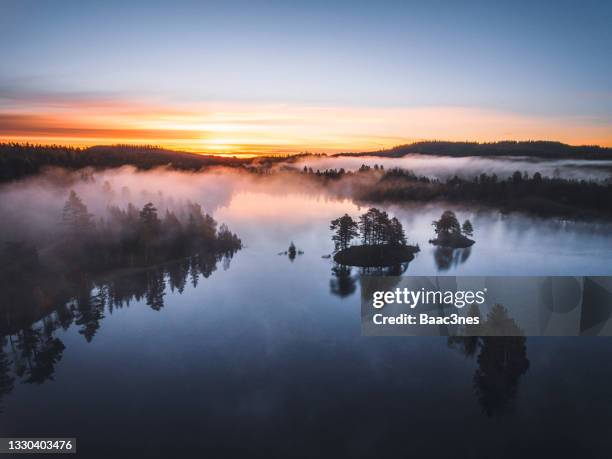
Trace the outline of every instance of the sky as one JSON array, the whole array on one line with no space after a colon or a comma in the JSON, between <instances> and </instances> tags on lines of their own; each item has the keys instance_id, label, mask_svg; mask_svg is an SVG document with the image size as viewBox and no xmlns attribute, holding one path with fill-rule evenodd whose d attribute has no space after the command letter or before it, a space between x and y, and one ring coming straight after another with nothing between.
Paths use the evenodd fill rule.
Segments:
<instances>
[{"instance_id":1,"label":"sky","mask_svg":"<svg viewBox=\"0 0 612 459\"><path fill-rule=\"evenodd\" d=\"M572 144L612 144L612 1L569 1L498 2L456 1L399 2L323 1L296 2L214 1L56 1L0 0L0 141L86 145L124 143L149 144L205 153L249 154L272 153L370 151L419 140L556 140Z\"/></svg>"}]
</instances>

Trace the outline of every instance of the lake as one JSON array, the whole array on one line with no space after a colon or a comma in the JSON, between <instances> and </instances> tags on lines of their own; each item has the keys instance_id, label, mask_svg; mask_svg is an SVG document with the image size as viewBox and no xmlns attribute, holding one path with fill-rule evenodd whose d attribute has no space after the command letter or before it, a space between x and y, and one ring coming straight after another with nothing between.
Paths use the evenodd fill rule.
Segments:
<instances>
[{"instance_id":1,"label":"lake","mask_svg":"<svg viewBox=\"0 0 612 459\"><path fill-rule=\"evenodd\" d=\"M266 456L303 457L331 456L388 457L451 455L458 457L607 457L612 428L612 340L605 338L529 338L518 343L516 355L504 356L494 340L483 342L480 353L471 354L459 343L449 343L447 338L361 337L358 269L339 271L327 256L333 251L329 221L347 212L355 217L366 210L349 200L336 199L318 191L287 192L268 186L234 184L216 191L221 200L198 188L218 222L226 222L242 239L245 247L232 258L220 259L206 275L185 268L183 282L170 281L168 272L158 269L156 295L150 295L150 277L127 304L109 305L107 287L95 289L72 303L77 318L63 322L57 311L33 325L26 335L23 330L5 339L5 362L13 361L28 337L62 342L61 357L45 360L48 379L26 383L34 354L25 359L22 375L9 371L14 387L3 395L0 422L2 436L78 437L78 451L87 457L108 457L114 454L169 457L207 452L217 457L266 451ZM446 256L427 243L433 235L431 223L447 207L433 205L417 207L387 207L404 225L410 244L419 244L422 250L406 268L405 275L612 275L612 241L609 225L546 221L482 210L454 209L461 220L468 218L474 223L476 244L470 249ZM303 253L291 260L284 253L292 240ZM506 358L510 364L500 367L495 363Z\"/></svg>"}]
</instances>

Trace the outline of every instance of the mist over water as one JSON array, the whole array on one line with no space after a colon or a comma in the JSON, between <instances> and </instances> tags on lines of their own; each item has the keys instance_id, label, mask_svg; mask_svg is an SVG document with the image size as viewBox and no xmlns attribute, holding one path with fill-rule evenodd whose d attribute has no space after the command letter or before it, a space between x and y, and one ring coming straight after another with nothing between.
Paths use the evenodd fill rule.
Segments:
<instances>
[{"instance_id":1,"label":"mist over water","mask_svg":"<svg viewBox=\"0 0 612 459\"><path fill-rule=\"evenodd\" d=\"M79 437L80 446L104 458L111 454L106 437L128 450L138 444L139 452L170 455L177 440L194 447L232 450L237 432L249 448L264 448L289 455L296 450L290 438L321 438L321 430L335 432L317 443L340 455L353 452L376 457L404 447L407 434L416 439L418 448L440 455L455 451L491 451L507 441L507 429L512 429L537 452L550 451L550 435L571 436L576 445L590 444L600 452L597 442L609 424L610 412L600 404L609 395L610 365L600 365L609 354L608 340L530 339L502 357L517 365L501 369L486 364L503 360L493 342L482 342L482 360L441 338L409 339L365 338L361 336L359 268L338 269L327 256L333 251L329 222L347 212L355 218L370 206L350 200L350 189L340 180L325 189L295 174L256 175L220 169L204 173L183 173L161 169L142 172L128 168L84 173L53 172L0 187L0 239L25 239L43 247L60 227L61 210L71 188L76 191L96 218L105 218L110 205L140 207L152 201L162 215L168 209L179 213L186 202L198 203L218 221L226 223L243 240L244 248L205 273L186 268L180 289L171 278L175 271L156 268L131 278L117 271L111 281L77 293L68 306L76 319L67 322L60 307L6 337L3 348L14 383L1 399L0 431L9 436L30 432ZM421 205L379 205L402 222L409 242L422 248L406 268L405 275L601 275L612 274L612 226L604 223L576 223L540 219L476 208L433 203ZM446 209L453 209L460 220L472 220L476 244L468 249L444 252L427 243L433 236L432 222ZM50 377L39 384L27 383L28 367L20 377L16 365L24 361L22 345L37 339L48 353L49 343L63 346L58 358L44 361ZM587 410L593 415L578 425L572 422L574 410ZM121 286L129 292L127 303L109 301ZM301 253L292 259L283 253L293 241ZM318 451L305 449L304 456L315 456ZM151 302L151 285L155 286L155 301Z\"/></svg>"},{"instance_id":2,"label":"mist over water","mask_svg":"<svg viewBox=\"0 0 612 459\"><path fill-rule=\"evenodd\" d=\"M515 171L526 172L531 175L539 171L543 177L556 177L568 179L605 181L612 179L612 161L606 160L551 160L521 157L447 157L415 154L397 158L389 158L372 156L308 157L301 159L295 163L296 167L301 168L305 166L320 170L338 168L343 168L348 171L354 171L364 164L371 167L376 164L381 165L386 169L397 167L410 170L416 174L433 178L445 179L457 175L462 178L471 178L482 173L491 174L496 173L501 179L511 176Z\"/></svg>"},{"instance_id":3,"label":"mist over water","mask_svg":"<svg viewBox=\"0 0 612 459\"><path fill-rule=\"evenodd\" d=\"M23 241L43 246L54 238L61 229L62 209L70 191L76 191L96 219L107 219L110 206L126 207L130 202L138 208L149 202L153 203L162 217L167 209L181 215L187 202L199 204L218 221L227 223L242 239L249 250L266 251L273 254L286 249L292 240L309 254L326 255L333 250L328 222L346 213L356 218L368 208L369 204L352 201L350 186L341 181L331 182L325 187L299 176L280 173L261 176L224 168L214 169L208 172L191 173L160 169L139 172L131 166L117 169L71 172L56 170L0 187L0 241ZM442 203L377 205L400 219L405 228L410 244L419 244L422 251L410 265L410 273L431 275L441 268L434 262L434 247L427 243L433 236L432 222L447 208L455 211L461 221L469 219L474 223L476 244L464 262L445 267L443 271L477 274L485 273L516 274L607 274L612 256L612 241L609 237L611 225L607 223L580 223L528 217L520 214L503 215L496 211L469 206L446 205ZM443 166L447 160L429 159L437 164L427 166L427 159L420 157L418 161L423 173L446 170ZM321 159L321 165L339 167L346 159L355 165L363 163L364 158L339 158L339 162L327 163L331 159Z\"/></svg>"}]
</instances>

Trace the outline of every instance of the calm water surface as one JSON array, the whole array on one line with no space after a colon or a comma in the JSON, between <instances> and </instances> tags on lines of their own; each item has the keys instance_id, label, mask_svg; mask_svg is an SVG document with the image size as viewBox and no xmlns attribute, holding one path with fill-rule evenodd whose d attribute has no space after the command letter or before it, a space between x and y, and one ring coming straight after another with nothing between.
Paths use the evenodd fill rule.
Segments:
<instances>
[{"instance_id":1,"label":"calm water surface","mask_svg":"<svg viewBox=\"0 0 612 459\"><path fill-rule=\"evenodd\" d=\"M156 311L145 296L121 307L105 307L89 342L78 321L52 331L65 347L49 378L40 384L23 382L28 376L14 375L14 389L3 397L0 425L2 436L77 436L80 453L88 457L110 457L119 449L146 457L209 452L218 457L267 451L267 456L300 457L335 456L364 457L399 457L435 455L462 457L608 457L612 426L612 340L604 338L526 339L526 355L497 355L495 343L485 343L485 350L470 356L443 338L361 337L357 269L337 278L332 261L321 256L332 252L328 221L347 212L355 217L362 211L354 203L306 194L280 194L251 190L234 192L229 202L216 209L214 216L237 232L247 246L230 260L220 261L211 276L189 276L182 294L165 279L163 307ZM473 220L477 244L468 252L442 257L426 242L431 236L431 221L442 213L440 206L388 209L404 223L410 243L419 243L422 249L405 274L612 274L612 241L608 227L555 223L458 210L459 217ZM304 253L292 261L282 254L292 240ZM17 340L14 335L4 348L10 360ZM491 365L491 360L512 362L501 370ZM34 328L45 328L42 320Z\"/></svg>"}]
</instances>

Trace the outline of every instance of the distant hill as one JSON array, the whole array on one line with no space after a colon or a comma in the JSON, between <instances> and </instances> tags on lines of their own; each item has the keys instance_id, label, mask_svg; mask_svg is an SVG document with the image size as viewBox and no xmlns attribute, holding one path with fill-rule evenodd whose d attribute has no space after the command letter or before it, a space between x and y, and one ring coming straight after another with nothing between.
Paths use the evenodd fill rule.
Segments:
<instances>
[{"instance_id":1,"label":"distant hill","mask_svg":"<svg viewBox=\"0 0 612 459\"><path fill-rule=\"evenodd\" d=\"M401 145L390 149L370 152L352 153L342 153L334 156L373 156L397 158L412 154L421 154L458 157L475 156L523 156L536 158L557 159L564 159L568 158L593 160L598 159L612 159L612 148L596 146L574 146L552 141L504 141L489 143L438 141L424 141L405 145Z\"/></svg>"},{"instance_id":2,"label":"distant hill","mask_svg":"<svg viewBox=\"0 0 612 459\"><path fill-rule=\"evenodd\" d=\"M42 169L46 167L61 167L74 170L89 167L100 169L131 165L140 169L150 169L155 167L166 166L181 170L197 170L212 166L223 166L236 167L246 164L249 160L228 157L210 156L164 149L152 146L131 146L125 145L103 146L97 146L86 148L77 148L62 146L48 146L8 143L0 143L0 181L6 181L38 173Z\"/></svg>"}]
</instances>

